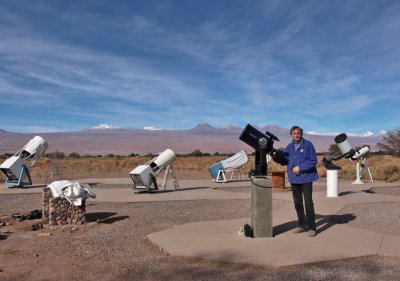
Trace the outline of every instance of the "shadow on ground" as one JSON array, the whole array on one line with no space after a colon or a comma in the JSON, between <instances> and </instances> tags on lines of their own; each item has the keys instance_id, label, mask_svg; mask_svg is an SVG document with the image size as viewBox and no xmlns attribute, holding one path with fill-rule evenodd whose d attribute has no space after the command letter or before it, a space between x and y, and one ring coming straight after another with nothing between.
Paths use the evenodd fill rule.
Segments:
<instances>
[{"instance_id":1,"label":"shadow on ground","mask_svg":"<svg viewBox=\"0 0 400 281\"><path fill-rule=\"evenodd\" d=\"M316 214L316 220L317 232L320 233L325 231L331 227L336 224L343 224L348 223L356 218L357 217L353 214L333 215L320 215ZM294 230L298 225L297 220L287 222L273 227L273 230L274 236L282 234L288 231Z\"/></svg>"},{"instance_id":2,"label":"shadow on ground","mask_svg":"<svg viewBox=\"0 0 400 281\"><path fill-rule=\"evenodd\" d=\"M98 223L111 224L118 221L121 221L127 218L131 218L128 216L120 216L112 217L118 214L117 213L111 212L98 212L96 213L90 213L86 214L86 220L89 222L93 222L97 221Z\"/></svg>"},{"instance_id":3,"label":"shadow on ground","mask_svg":"<svg viewBox=\"0 0 400 281\"><path fill-rule=\"evenodd\" d=\"M211 187L189 187L191 188L177 189L164 190L158 189L159 190L151 189L149 191L145 190L137 190L136 189L135 194L140 194L144 193L153 194L163 193L174 192L179 192L192 190L203 189L208 189Z\"/></svg>"}]
</instances>

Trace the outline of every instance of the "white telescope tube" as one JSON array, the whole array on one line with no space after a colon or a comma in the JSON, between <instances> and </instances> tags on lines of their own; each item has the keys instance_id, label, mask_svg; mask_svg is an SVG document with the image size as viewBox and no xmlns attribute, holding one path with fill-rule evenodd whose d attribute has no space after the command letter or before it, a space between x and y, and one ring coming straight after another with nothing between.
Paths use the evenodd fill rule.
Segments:
<instances>
[{"instance_id":1,"label":"white telescope tube","mask_svg":"<svg viewBox=\"0 0 400 281\"><path fill-rule=\"evenodd\" d=\"M369 152L369 150L370 150L368 146L364 146L364 147L357 149L357 150L354 156L351 157L351 160L355 160L359 158Z\"/></svg>"},{"instance_id":2,"label":"white telescope tube","mask_svg":"<svg viewBox=\"0 0 400 281\"><path fill-rule=\"evenodd\" d=\"M166 150L159 154L155 160L149 165L154 169L152 170L157 170L162 167L165 166L170 165L176 158L176 156L174 152L170 149L166 149Z\"/></svg>"},{"instance_id":3,"label":"white telescope tube","mask_svg":"<svg viewBox=\"0 0 400 281\"><path fill-rule=\"evenodd\" d=\"M48 148L48 144L47 143L43 138L39 136L36 136L32 139L31 139L25 147L24 150L30 153L31 154L38 153L40 157L41 155L42 157L41 153L42 153Z\"/></svg>"},{"instance_id":4,"label":"white telescope tube","mask_svg":"<svg viewBox=\"0 0 400 281\"><path fill-rule=\"evenodd\" d=\"M344 133L337 135L334 140L337 145L339 148L342 154L346 154L347 153L353 148L348 139L346 134Z\"/></svg>"}]
</instances>

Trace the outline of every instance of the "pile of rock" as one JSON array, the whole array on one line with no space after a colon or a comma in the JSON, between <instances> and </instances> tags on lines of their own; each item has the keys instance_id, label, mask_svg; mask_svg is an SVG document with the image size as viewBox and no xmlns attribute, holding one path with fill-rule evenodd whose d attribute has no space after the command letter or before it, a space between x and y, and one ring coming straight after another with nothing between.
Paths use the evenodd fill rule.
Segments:
<instances>
[{"instance_id":1,"label":"pile of rock","mask_svg":"<svg viewBox=\"0 0 400 281\"><path fill-rule=\"evenodd\" d=\"M84 224L86 221L86 217L85 202L82 202L82 206L76 206L70 203L67 199L62 197L58 197L54 198L50 188L43 188L42 204L43 224L55 225L78 224Z\"/></svg>"}]
</instances>

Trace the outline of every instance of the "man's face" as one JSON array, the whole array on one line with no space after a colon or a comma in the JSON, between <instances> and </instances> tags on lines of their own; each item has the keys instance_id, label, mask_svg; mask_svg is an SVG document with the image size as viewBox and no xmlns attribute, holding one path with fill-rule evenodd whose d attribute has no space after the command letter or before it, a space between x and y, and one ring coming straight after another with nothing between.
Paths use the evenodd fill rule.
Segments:
<instances>
[{"instance_id":1,"label":"man's face","mask_svg":"<svg viewBox=\"0 0 400 281\"><path fill-rule=\"evenodd\" d=\"M301 133L299 129L295 129L293 130L291 135L294 141L296 142L300 141L301 137Z\"/></svg>"}]
</instances>

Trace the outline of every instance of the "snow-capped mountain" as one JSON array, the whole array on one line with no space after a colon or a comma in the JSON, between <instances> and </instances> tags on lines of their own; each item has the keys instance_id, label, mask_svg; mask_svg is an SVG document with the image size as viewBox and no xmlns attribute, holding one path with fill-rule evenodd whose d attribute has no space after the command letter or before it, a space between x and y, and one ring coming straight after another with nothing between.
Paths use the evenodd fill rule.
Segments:
<instances>
[{"instance_id":1,"label":"snow-capped mountain","mask_svg":"<svg viewBox=\"0 0 400 281\"><path fill-rule=\"evenodd\" d=\"M145 126L144 128L145 130L154 131L159 131L163 130L163 129L150 126Z\"/></svg>"},{"instance_id":2,"label":"snow-capped mountain","mask_svg":"<svg viewBox=\"0 0 400 281\"><path fill-rule=\"evenodd\" d=\"M119 127L112 125L104 123L97 125L84 129L87 130L96 130L113 129L119 129Z\"/></svg>"}]
</instances>

